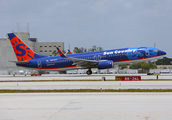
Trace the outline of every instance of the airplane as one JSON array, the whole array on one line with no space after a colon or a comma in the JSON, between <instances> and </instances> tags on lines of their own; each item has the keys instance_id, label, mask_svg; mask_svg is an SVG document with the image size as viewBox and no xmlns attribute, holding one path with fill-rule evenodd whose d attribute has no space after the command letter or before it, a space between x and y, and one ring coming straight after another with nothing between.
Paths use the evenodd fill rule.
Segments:
<instances>
[{"instance_id":1,"label":"airplane","mask_svg":"<svg viewBox=\"0 0 172 120\"><path fill-rule=\"evenodd\" d=\"M58 47L57 46L58 53L59 51L60 56L51 56L41 55L36 53L32 50L19 38L13 33L8 33L8 36L18 61L12 61L10 62L14 62L17 66L34 69L49 71L53 70L60 71L76 69L88 69L86 73L87 75L91 75L92 73L92 68L105 69L113 68L116 65L133 63L138 62L152 61L155 60L162 58L162 56L166 55L166 52L163 51L153 47L135 47L116 49L106 50L94 52L83 53L64 55Z\"/></svg>"}]
</instances>

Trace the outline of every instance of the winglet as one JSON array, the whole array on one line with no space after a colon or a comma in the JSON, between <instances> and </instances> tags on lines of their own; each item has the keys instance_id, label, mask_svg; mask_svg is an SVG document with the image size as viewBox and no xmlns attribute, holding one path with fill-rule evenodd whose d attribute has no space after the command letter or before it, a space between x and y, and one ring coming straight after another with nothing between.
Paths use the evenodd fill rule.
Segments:
<instances>
[{"instance_id":1,"label":"winglet","mask_svg":"<svg viewBox=\"0 0 172 120\"><path fill-rule=\"evenodd\" d=\"M67 58L66 57L58 47L56 47L60 56L63 58Z\"/></svg>"},{"instance_id":2,"label":"winglet","mask_svg":"<svg viewBox=\"0 0 172 120\"><path fill-rule=\"evenodd\" d=\"M68 49L69 54L72 54L72 52Z\"/></svg>"}]
</instances>

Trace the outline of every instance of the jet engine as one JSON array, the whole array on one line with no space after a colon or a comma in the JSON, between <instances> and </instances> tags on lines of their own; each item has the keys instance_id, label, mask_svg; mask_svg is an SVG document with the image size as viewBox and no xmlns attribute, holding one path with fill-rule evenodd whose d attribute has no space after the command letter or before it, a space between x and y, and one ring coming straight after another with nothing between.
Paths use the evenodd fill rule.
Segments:
<instances>
[{"instance_id":1,"label":"jet engine","mask_svg":"<svg viewBox=\"0 0 172 120\"><path fill-rule=\"evenodd\" d=\"M113 61L109 60L105 61L103 61L98 63L98 69L103 69L112 68L113 66Z\"/></svg>"}]
</instances>

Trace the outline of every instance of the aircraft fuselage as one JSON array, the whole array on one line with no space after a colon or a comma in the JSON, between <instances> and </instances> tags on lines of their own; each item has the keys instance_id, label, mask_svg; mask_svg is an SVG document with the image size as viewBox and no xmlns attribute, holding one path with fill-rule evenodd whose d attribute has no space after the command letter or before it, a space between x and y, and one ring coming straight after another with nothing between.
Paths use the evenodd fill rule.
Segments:
<instances>
[{"instance_id":1,"label":"aircraft fuselage","mask_svg":"<svg viewBox=\"0 0 172 120\"><path fill-rule=\"evenodd\" d=\"M130 48L126 48L118 49L107 50L95 52L82 53L76 54L71 54L66 56L69 57L79 59L89 60L100 61L109 60L113 61L113 65L126 64L136 62L142 62L155 60L160 58L166 54L166 53L156 48L150 47L134 47ZM48 70L63 70L80 68L80 66L76 64L75 65L73 61L60 57L62 56L54 56L50 57L44 57L42 58L29 60L29 64L25 65L21 65L17 64L19 66L31 68L35 69ZM92 68L96 67L98 66L92 66Z\"/></svg>"}]
</instances>

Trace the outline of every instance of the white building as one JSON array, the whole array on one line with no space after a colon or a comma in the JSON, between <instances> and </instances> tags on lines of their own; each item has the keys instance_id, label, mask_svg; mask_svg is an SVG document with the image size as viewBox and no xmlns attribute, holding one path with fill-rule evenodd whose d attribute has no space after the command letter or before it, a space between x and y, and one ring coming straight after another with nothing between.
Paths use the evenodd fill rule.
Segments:
<instances>
[{"instance_id":1,"label":"white building","mask_svg":"<svg viewBox=\"0 0 172 120\"><path fill-rule=\"evenodd\" d=\"M52 56L52 53L54 50L57 51L57 48L55 47L58 47L62 50L64 50L64 43L62 42L36 42L35 45L35 51L36 53L45 55Z\"/></svg>"}]
</instances>

